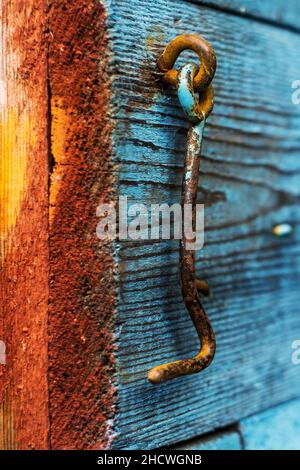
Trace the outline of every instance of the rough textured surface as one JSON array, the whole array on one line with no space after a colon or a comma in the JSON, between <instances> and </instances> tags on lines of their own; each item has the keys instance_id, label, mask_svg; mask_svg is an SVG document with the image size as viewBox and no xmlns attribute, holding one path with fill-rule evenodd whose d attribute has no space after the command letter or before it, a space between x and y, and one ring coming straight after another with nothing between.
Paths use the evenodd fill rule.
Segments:
<instances>
[{"instance_id":1,"label":"rough textured surface","mask_svg":"<svg viewBox=\"0 0 300 470\"><path fill-rule=\"evenodd\" d=\"M196 438L186 442L180 443L170 449L181 450L232 450L242 450L242 446L241 437L238 431L234 429L230 430L222 431L198 438Z\"/></svg>"},{"instance_id":2,"label":"rough textured surface","mask_svg":"<svg viewBox=\"0 0 300 470\"><path fill-rule=\"evenodd\" d=\"M299 306L300 139L299 134L300 107L291 104L291 83L300 76L300 36L294 32L201 5L177 0L127 1L67 0L49 0L47 33L49 50L44 49L44 2L3 1L0 67L1 79L1 149L0 229L1 241L1 338L7 345L7 365L1 365L0 448L45 448L51 445L53 449L154 448L184 440L217 429L277 403L299 395L299 371L291 362L292 342L300 337ZM173 91L160 89L155 66L159 52L172 37L188 31L203 34L215 47L219 64L215 81L216 105L205 132L198 202L206 203L206 245L198 255L197 274L208 281L214 296L203 301L217 334L217 354L213 365L203 373L157 386L149 384L145 375L152 366L195 354L198 342L180 295L177 242L141 241L106 244L96 239L96 207L102 202L114 201L116 195L128 195L129 202L158 203L179 201L183 156L185 149L187 125ZM289 238L279 239L272 234L272 225L287 222L295 229ZM46 319L49 299L49 366L48 370ZM48 218L48 150L50 154L50 214ZM48 52L48 92L46 88L46 56ZM48 411L47 374L49 382L50 406ZM46 116L48 94L50 113Z\"/></svg>"},{"instance_id":3,"label":"rough textured surface","mask_svg":"<svg viewBox=\"0 0 300 470\"><path fill-rule=\"evenodd\" d=\"M49 426L48 413L47 372L48 247L48 178L47 125L46 49L43 32L45 27L44 0L1 1L0 12L0 153L0 264L0 304L1 308L0 325L0 340L6 343L6 365L0 364L0 449L30 449L47 447Z\"/></svg>"},{"instance_id":4,"label":"rough textured surface","mask_svg":"<svg viewBox=\"0 0 300 470\"><path fill-rule=\"evenodd\" d=\"M146 375L151 366L193 355L198 347L196 335L184 307L180 291L177 242L148 241L122 242L119 249L120 297L117 322L119 403L118 436L113 445L117 448L152 448L192 437L228 424L299 394L300 382L299 372L291 361L291 344L300 334L299 307L299 282L300 278L299 245L300 142L299 129L300 108L291 103L291 84L300 74L300 35L272 26L179 1L125 2L121 1L109 2L109 26L112 45L112 66L113 116L117 122L114 138L119 175L119 194L129 195L129 202L158 203L179 201L187 125L173 91L162 91L158 85L155 64L162 47L175 35L187 32L198 32L211 42L217 52L218 66L215 80L216 104L205 130L198 202L206 203L206 228L205 247L198 255L197 276L208 280L213 292L213 298L204 302L217 336L217 353L212 366L200 374L156 386L147 382ZM272 225L287 221L295 227L292 236L284 240L272 235Z\"/></svg>"},{"instance_id":5,"label":"rough textured surface","mask_svg":"<svg viewBox=\"0 0 300 470\"><path fill-rule=\"evenodd\" d=\"M98 0L71 1L50 0L48 13L50 45L49 54L49 77L51 108L51 132L53 172L51 176L50 197L50 274L49 351L50 371L49 375L51 434L51 446L55 449L96 449L109 446L113 437L110 422L115 414L114 401L114 359L113 320L115 307L114 266L111 243L100 243L96 236L96 208L102 202L110 202L113 198L114 171L111 160L110 131L111 124L108 119L109 82L107 72L108 43L106 32L104 8Z\"/></svg>"},{"instance_id":6,"label":"rough textured surface","mask_svg":"<svg viewBox=\"0 0 300 470\"><path fill-rule=\"evenodd\" d=\"M244 419L237 425L232 428L197 438L178 444L172 448L180 450L300 450L300 431L299 427L300 409L300 400L298 399L286 403L250 417Z\"/></svg>"}]
</instances>

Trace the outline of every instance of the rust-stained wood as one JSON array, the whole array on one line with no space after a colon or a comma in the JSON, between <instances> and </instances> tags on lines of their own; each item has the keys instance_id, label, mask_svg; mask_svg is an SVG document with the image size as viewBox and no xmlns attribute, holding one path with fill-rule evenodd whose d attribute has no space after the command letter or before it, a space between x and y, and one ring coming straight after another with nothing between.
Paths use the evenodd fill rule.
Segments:
<instances>
[{"instance_id":1,"label":"rust-stained wood","mask_svg":"<svg viewBox=\"0 0 300 470\"><path fill-rule=\"evenodd\" d=\"M113 252L111 243L101 243L96 236L97 217L96 208L102 202L108 202L114 199L114 168L112 163L110 142L111 124L108 119L109 93L109 81L107 73L108 55L108 41L106 31L106 15L102 3L96 0L80 0L72 1L50 0L48 13L50 34L49 65L49 74L51 109L52 172L50 190L50 260L49 363L50 369L49 380L51 427L51 444L54 449L97 449L110 446L113 435L113 419L116 413L114 393L114 329L115 289Z\"/></svg>"},{"instance_id":2,"label":"rust-stained wood","mask_svg":"<svg viewBox=\"0 0 300 470\"><path fill-rule=\"evenodd\" d=\"M114 199L114 171L111 159L110 127L108 116L109 82L107 74L108 52L104 6L98 1L49 1L46 21L45 1L31 2L21 1L3 2L1 9L1 152L0 226L1 258L1 340L6 346L7 365L1 365L0 447L5 448L93 448L108 447L113 437L112 423L116 412L114 381L114 331L115 291L113 248L110 243L100 243L96 236L96 206Z\"/></svg>"},{"instance_id":3,"label":"rust-stained wood","mask_svg":"<svg viewBox=\"0 0 300 470\"><path fill-rule=\"evenodd\" d=\"M0 296L1 313L0 338L6 345L6 364L0 364L0 445L2 449L24 449L47 448L49 431L47 379L47 321L48 299L48 190L47 121L46 66L46 53L44 36L45 22L44 0L15 0L1 2L0 13L0 151L1 155L0 174L0 281L1 285Z\"/></svg>"}]
</instances>

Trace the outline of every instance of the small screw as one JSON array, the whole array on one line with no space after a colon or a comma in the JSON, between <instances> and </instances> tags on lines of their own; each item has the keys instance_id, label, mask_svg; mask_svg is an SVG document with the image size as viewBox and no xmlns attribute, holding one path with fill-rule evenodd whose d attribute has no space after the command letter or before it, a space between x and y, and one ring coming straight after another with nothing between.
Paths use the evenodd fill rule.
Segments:
<instances>
[{"instance_id":1,"label":"small screw","mask_svg":"<svg viewBox=\"0 0 300 470\"><path fill-rule=\"evenodd\" d=\"M278 237L283 237L291 235L293 231L293 227L289 224L287 223L284 223L280 224L273 226L272 231L273 234Z\"/></svg>"}]
</instances>

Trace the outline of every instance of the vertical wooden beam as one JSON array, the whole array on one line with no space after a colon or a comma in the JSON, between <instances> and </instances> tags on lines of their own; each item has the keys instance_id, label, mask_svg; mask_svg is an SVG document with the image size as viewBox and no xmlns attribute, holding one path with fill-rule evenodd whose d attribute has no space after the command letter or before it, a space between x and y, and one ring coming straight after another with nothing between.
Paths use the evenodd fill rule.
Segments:
<instances>
[{"instance_id":1,"label":"vertical wooden beam","mask_svg":"<svg viewBox=\"0 0 300 470\"><path fill-rule=\"evenodd\" d=\"M0 281L1 285L0 296L1 315L0 330L0 339L6 347L6 364L0 364L0 448L5 449L20 449L47 448L49 431L47 377L47 320L48 298L48 162L47 139L47 106L45 28L45 0L2 0L0 10L0 150L1 154L0 175Z\"/></svg>"},{"instance_id":2,"label":"vertical wooden beam","mask_svg":"<svg viewBox=\"0 0 300 470\"><path fill-rule=\"evenodd\" d=\"M110 243L100 242L96 236L96 208L102 202L111 202L114 198L114 168L112 163L110 142L111 126L108 118L109 98L109 79L107 74L108 56L108 42L106 30L106 14L101 2L97 0L50 0L48 13L50 33L49 64L49 78L51 102L51 125L53 170L50 189L50 297L49 332L50 373L49 377L51 428L51 444L54 449L96 449L108 447L112 439L113 417L115 413L115 392L113 383L114 363L114 347L113 330L115 305L113 248Z\"/></svg>"}]
</instances>

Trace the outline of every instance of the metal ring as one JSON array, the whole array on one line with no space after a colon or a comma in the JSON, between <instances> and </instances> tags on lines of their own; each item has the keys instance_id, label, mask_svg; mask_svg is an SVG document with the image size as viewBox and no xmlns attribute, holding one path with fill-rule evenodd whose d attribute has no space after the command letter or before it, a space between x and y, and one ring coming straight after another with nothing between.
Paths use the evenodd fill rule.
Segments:
<instances>
[{"instance_id":1,"label":"metal ring","mask_svg":"<svg viewBox=\"0 0 300 470\"><path fill-rule=\"evenodd\" d=\"M198 100L195 93L193 84L195 76L197 72L197 67L193 64L186 64L185 66L181 67L178 73L178 97L181 105L186 115L191 122L195 123L203 120L209 115L213 108L213 97L214 97L212 84L200 93L200 103Z\"/></svg>"},{"instance_id":2,"label":"metal ring","mask_svg":"<svg viewBox=\"0 0 300 470\"><path fill-rule=\"evenodd\" d=\"M176 86L178 79L178 71L172 68L181 52L188 49L195 51L199 57L200 63L200 67L198 72L194 78L194 88L197 92L208 87L214 76L216 68L216 57L213 48L206 40L199 36L194 34L185 34L183 35L179 35L168 44L161 55L158 61L158 67L160 71L164 73L163 81L167 84Z\"/></svg>"}]
</instances>

